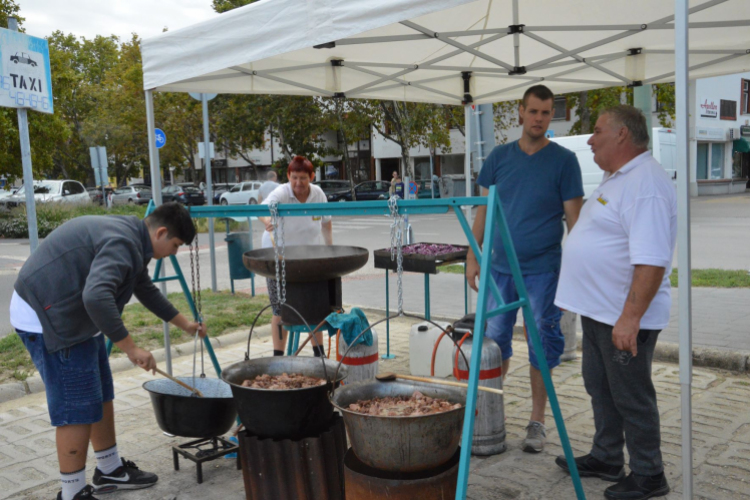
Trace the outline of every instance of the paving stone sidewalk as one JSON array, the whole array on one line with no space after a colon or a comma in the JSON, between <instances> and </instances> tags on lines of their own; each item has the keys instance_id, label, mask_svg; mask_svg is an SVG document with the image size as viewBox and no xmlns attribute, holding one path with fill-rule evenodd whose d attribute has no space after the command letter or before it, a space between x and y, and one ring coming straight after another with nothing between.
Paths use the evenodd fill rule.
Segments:
<instances>
[{"instance_id":1,"label":"paving stone sidewalk","mask_svg":"<svg viewBox=\"0 0 750 500\"><path fill-rule=\"evenodd\" d=\"M171 446L186 439L165 437L157 426L149 398L140 385L154 377L138 369L115 374L118 443L122 455L160 476L160 482L152 489L103 496L115 500L216 500L245 498L241 475L233 460L221 459L204 465L204 484L196 484L194 464L182 460L180 471L173 471ZM750 378L716 370L695 369L693 404L695 461L694 498L718 500L747 498L750 493L750 420L747 403L750 399ZM476 500L531 499L574 499L575 495L570 478L554 465L554 458L562 452L551 411L547 414L548 443L544 452L534 455L521 452L520 446L531 407L526 346L522 341L514 344L515 356L506 383L505 409L508 450L503 454L486 458L472 457L468 498ZM49 425L43 392L0 404L0 498L32 500L53 499L59 488L53 429ZM654 372L662 420L663 451L667 475L673 490L668 499L681 499L680 392L677 365L655 362ZM579 360L564 363L555 370L553 377L575 454L588 453L594 431L589 399L583 386ZM381 362L381 371L408 372L408 334L412 320L405 318L391 322L391 351L397 358ZM239 343L215 350L220 362L225 367L244 358L245 344ZM583 479L587 498L603 498L602 492L609 484L596 479ZM271 351L268 337L253 339L252 356L269 356ZM178 376L192 373L192 356L177 359L173 369ZM385 330L379 327L381 355L385 350ZM96 463L90 452L88 466L89 481Z\"/></svg>"}]
</instances>

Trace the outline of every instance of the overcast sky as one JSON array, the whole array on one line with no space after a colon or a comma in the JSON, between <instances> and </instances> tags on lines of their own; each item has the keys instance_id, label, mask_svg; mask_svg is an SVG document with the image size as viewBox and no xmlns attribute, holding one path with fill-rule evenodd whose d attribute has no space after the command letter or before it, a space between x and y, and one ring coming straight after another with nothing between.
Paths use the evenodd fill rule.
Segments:
<instances>
[{"instance_id":1,"label":"overcast sky","mask_svg":"<svg viewBox=\"0 0 750 500\"><path fill-rule=\"evenodd\" d=\"M20 7L26 33L33 36L46 37L56 30L90 38L100 35L106 36L114 34L127 41L135 31L142 39L161 33L165 26L172 30L191 25L217 15L211 7L211 0L15 0Z\"/></svg>"}]
</instances>

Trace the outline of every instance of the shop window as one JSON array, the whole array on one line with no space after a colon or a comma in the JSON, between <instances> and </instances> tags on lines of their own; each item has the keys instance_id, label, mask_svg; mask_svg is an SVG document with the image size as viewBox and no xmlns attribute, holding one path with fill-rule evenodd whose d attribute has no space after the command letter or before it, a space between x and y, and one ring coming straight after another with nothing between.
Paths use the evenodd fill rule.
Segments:
<instances>
[{"instance_id":1,"label":"shop window","mask_svg":"<svg viewBox=\"0 0 750 500\"><path fill-rule=\"evenodd\" d=\"M712 180L724 178L724 143L699 143L697 149L697 167L696 178L699 180Z\"/></svg>"},{"instance_id":2,"label":"shop window","mask_svg":"<svg viewBox=\"0 0 750 500\"><path fill-rule=\"evenodd\" d=\"M721 99L720 102L720 120L737 120L737 101L725 100Z\"/></svg>"},{"instance_id":3,"label":"shop window","mask_svg":"<svg viewBox=\"0 0 750 500\"><path fill-rule=\"evenodd\" d=\"M566 97L555 97L553 105L553 121L560 121L569 120L569 116L568 111Z\"/></svg>"},{"instance_id":4,"label":"shop window","mask_svg":"<svg viewBox=\"0 0 750 500\"><path fill-rule=\"evenodd\" d=\"M750 80L742 79L741 84L742 82L741 105L741 114L750 114Z\"/></svg>"}]
</instances>

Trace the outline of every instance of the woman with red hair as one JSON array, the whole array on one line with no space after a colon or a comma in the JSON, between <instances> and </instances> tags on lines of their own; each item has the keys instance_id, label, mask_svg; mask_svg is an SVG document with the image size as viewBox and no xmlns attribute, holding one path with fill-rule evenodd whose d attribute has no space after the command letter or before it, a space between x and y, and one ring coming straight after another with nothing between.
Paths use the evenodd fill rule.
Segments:
<instances>
[{"instance_id":1,"label":"woman with red hair","mask_svg":"<svg viewBox=\"0 0 750 500\"><path fill-rule=\"evenodd\" d=\"M265 225L266 230L262 238L262 248L271 248L274 244L287 246L302 245L332 245L332 222L330 216L296 216L284 218L284 234L279 236L280 241L273 241L274 226L270 217L259 218ZM287 171L288 182L280 185L263 200L261 204L270 204L274 202L281 204L310 203L327 203L327 197L319 186L312 184L314 177L314 169L311 161L302 156L295 156L288 166ZM283 355L287 332L282 330L282 336L276 334L281 327L280 307L278 305L278 293L275 279L267 279L267 286L273 312L272 327L272 337L275 357ZM316 336L319 347L313 347L316 356L324 355L322 345L322 332Z\"/></svg>"}]
</instances>

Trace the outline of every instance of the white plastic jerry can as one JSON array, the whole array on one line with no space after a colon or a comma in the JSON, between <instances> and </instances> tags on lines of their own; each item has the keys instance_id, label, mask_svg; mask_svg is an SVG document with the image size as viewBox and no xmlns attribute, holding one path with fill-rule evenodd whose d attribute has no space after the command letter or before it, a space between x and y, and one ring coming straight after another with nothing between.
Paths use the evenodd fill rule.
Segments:
<instances>
[{"instance_id":1,"label":"white plastic jerry can","mask_svg":"<svg viewBox=\"0 0 750 500\"><path fill-rule=\"evenodd\" d=\"M412 325L410 334L409 343L410 371L413 376L430 376L433 351L436 342L445 329L451 324L447 322L436 322L442 329L429 322L424 322ZM447 333L442 339L435 355L435 368L434 377L446 377L452 374L453 364L452 358L453 342Z\"/></svg>"}]
</instances>

